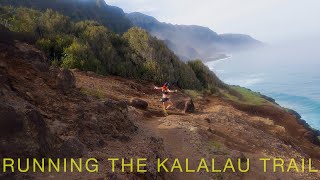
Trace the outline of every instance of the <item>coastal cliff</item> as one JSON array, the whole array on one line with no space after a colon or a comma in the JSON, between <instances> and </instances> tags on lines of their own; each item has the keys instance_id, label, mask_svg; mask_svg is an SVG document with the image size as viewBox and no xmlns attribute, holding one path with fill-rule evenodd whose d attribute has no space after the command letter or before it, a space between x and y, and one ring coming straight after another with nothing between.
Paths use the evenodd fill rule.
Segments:
<instances>
[{"instance_id":1,"label":"coastal cliff","mask_svg":"<svg viewBox=\"0 0 320 180\"><path fill-rule=\"evenodd\" d=\"M287 162L291 159L313 159L313 168L319 169L320 151L319 142L314 131L302 124L297 115L277 105L254 94L248 96L248 92L238 88L233 90L221 89L221 92L205 92L179 89L178 93L171 96L175 107L169 111L169 116L164 116L159 99L161 94L153 89L154 82L150 81L125 78L118 76L103 76L90 72L73 69L72 71L51 65L45 55L30 42L26 41L10 31L3 31L0 41L0 123L1 131L0 158L9 157L14 159L39 158L96 158L99 162L101 170L97 173L15 173L0 173L1 178L30 179L45 179L49 178L66 179L95 179L99 178L116 179L264 179L319 179L319 173L300 172L292 171L286 173L269 171L264 173L258 162L258 158L282 158ZM196 173L181 173L176 171L172 173L157 173L155 162L157 158L170 158L168 167L176 157L181 160L181 164L185 164L188 157L190 162L190 168L195 169L201 157L209 162L214 157L216 169L223 169L228 158L232 159L236 163L238 159L251 159L251 168L248 173L234 172L207 173L203 171ZM147 173L120 173L121 166L117 164L115 173L110 172L110 166L106 160L108 157L131 158L144 157L149 159L146 167ZM186 113L184 108L187 104L192 102L195 109L190 113ZM132 103L132 98L137 98L143 102L147 103L147 107ZM302 166L301 162L297 162L298 166Z\"/></svg>"},{"instance_id":2,"label":"coastal cliff","mask_svg":"<svg viewBox=\"0 0 320 180\"><path fill-rule=\"evenodd\" d=\"M275 100L245 88L226 84L200 60L184 61L171 50L182 47L166 38L162 41L155 37L146 30L132 25L122 10L116 7L106 5L103 0L81 0L65 1L59 0L15 1L0 1L0 92L0 179L184 179L320 179L320 158L319 133L308 126L296 112L279 106ZM186 34L194 34L194 40L199 44L211 44L217 38L226 45L234 44L233 48L244 42L261 44L249 36L229 34L219 35L207 28L196 26L182 26ZM159 99L164 95L154 86L160 86L167 81L174 93L169 96L174 105L165 112ZM181 54L195 58L201 56L194 47L184 47ZM224 58L224 54L207 54L211 59ZM181 26L168 25L174 31ZM210 46L206 50L210 52L217 46ZM191 54L183 54L186 50ZM89 160L95 164L88 164Z\"/></svg>"}]
</instances>

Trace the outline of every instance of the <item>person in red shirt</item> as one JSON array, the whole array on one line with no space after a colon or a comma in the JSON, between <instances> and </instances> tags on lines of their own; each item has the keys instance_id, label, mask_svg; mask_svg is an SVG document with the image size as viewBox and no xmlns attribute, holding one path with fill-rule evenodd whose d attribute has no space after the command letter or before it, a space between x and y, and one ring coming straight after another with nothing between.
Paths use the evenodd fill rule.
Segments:
<instances>
[{"instance_id":1,"label":"person in red shirt","mask_svg":"<svg viewBox=\"0 0 320 180\"><path fill-rule=\"evenodd\" d=\"M176 90L170 90L168 86L169 86L169 83L166 82L162 87L159 87L155 86L154 89L161 90L162 92L162 97L160 101L162 102L164 110L166 110L170 108L173 104L169 97L169 93L175 93L178 91Z\"/></svg>"}]
</instances>

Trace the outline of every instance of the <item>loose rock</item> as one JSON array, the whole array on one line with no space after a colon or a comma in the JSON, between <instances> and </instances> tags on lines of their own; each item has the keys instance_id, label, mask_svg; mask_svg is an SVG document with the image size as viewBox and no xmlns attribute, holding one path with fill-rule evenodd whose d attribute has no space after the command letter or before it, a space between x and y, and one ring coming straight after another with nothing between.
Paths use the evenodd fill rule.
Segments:
<instances>
[{"instance_id":1,"label":"loose rock","mask_svg":"<svg viewBox=\"0 0 320 180\"><path fill-rule=\"evenodd\" d=\"M134 98L130 99L130 103L129 101L130 106L132 106L136 108L146 110L148 107L148 103L145 101L141 99L137 98Z\"/></svg>"}]
</instances>

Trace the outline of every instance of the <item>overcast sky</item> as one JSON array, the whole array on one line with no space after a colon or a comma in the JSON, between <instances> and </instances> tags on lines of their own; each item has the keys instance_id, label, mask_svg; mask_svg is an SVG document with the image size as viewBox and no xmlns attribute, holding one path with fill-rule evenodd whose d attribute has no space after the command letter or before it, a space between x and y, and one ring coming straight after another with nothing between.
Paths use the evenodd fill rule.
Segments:
<instances>
[{"instance_id":1,"label":"overcast sky","mask_svg":"<svg viewBox=\"0 0 320 180\"><path fill-rule=\"evenodd\" d=\"M107 4L117 6L121 8L126 12L133 12L138 11L155 17L160 21L176 24L197 25L206 26L219 33L241 33L248 34L259 40L266 42L274 42L286 40L295 40L305 38L320 38L320 0L196 0L110 0L106 0Z\"/></svg>"}]
</instances>

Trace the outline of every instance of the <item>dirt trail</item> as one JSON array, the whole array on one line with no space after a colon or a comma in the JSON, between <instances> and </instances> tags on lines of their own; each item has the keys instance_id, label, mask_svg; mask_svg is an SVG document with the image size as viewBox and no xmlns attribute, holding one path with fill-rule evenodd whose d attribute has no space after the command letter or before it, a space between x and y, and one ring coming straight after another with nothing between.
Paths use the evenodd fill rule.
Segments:
<instances>
[{"instance_id":1,"label":"dirt trail","mask_svg":"<svg viewBox=\"0 0 320 180\"><path fill-rule=\"evenodd\" d=\"M154 132L158 136L163 139L165 150L173 157L170 157L171 160L177 158L180 160L180 163L185 164L185 158L189 158L190 160L190 165L191 169L193 169L197 166L192 162L195 162L193 158L197 152L195 152L192 146L188 141L187 137L185 133L185 130L177 127L171 127L167 125L165 125L160 121L163 121L163 118L155 118L152 120L145 124L145 127L150 130ZM190 174L175 172L177 173L173 173L175 178L180 180L191 179L196 179L196 178L194 174Z\"/></svg>"}]
</instances>

